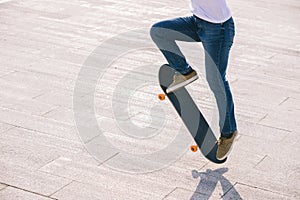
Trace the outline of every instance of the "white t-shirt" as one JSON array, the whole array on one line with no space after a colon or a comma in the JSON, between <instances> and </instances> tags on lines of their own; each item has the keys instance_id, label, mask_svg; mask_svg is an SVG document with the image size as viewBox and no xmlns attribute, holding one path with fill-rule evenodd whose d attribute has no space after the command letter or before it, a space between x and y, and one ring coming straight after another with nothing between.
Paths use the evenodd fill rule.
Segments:
<instances>
[{"instance_id":1,"label":"white t-shirt","mask_svg":"<svg viewBox=\"0 0 300 200\"><path fill-rule=\"evenodd\" d=\"M227 5L226 0L191 0L190 7L193 14L202 19L213 23L221 23L227 21L230 17L231 19L231 13L229 8Z\"/></svg>"}]
</instances>

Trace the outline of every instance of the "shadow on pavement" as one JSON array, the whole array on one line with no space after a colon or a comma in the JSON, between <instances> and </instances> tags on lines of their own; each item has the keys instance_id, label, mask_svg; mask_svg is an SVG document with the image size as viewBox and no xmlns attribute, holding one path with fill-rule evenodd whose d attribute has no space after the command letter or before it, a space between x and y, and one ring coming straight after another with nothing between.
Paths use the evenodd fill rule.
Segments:
<instances>
[{"instance_id":1,"label":"shadow on pavement","mask_svg":"<svg viewBox=\"0 0 300 200\"><path fill-rule=\"evenodd\" d=\"M223 192L224 193L220 194L220 198L227 200L231 199L232 200L238 200L242 199L239 194L235 189L233 184L227 179L222 175L227 172L229 168L218 168L220 169L213 170L207 169L206 172L199 172L195 170L192 171L192 175L195 179L200 177L200 181L196 189L196 190L190 199L191 200L207 200L211 197L213 193L216 188L218 182L220 182Z\"/></svg>"}]
</instances>

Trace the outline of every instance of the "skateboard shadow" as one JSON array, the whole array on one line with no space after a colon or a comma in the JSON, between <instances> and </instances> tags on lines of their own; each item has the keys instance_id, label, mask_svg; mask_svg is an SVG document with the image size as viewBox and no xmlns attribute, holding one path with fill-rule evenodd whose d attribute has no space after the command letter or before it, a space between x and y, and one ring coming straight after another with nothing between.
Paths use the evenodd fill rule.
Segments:
<instances>
[{"instance_id":1,"label":"skateboard shadow","mask_svg":"<svg viewBox=\"0 0 300 200\"><path fill-rule=\"evenodd\" d=\"M219 198L226 200L232 199L236 200L240 200L242 199L239 194L234 187L234 185L227 179L222 175L227 172L229 168L218 168L220 169L213 170L207 169L206 172L199 172L195 170L192 171L192 175L195 179L200 177L200 181L196 189L196 190L190 199L191 200L207 200L211 197L213 193L216 188L218 182L220 182L222 189L223 193L222 194L221 193Z\"/></svg>"}]
</instances>

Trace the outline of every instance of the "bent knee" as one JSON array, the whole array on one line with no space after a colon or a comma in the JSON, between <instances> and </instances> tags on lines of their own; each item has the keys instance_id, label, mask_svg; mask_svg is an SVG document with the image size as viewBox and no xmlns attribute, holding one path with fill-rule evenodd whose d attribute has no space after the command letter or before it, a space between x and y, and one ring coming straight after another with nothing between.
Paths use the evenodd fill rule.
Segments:
<instances>
[{"instance_id":1,"label":"bent knee","mask_svg":"<svg viewBox=\"0 0 300 200\"><path fill-rule=\"evenodd\" d=\"M153 40L155 41L156 39L161 38L163 37L164 27L162 22L158 22L154 24L153 24L150 29L150 35L152 39Z\"/></svg>"}]
</instances>

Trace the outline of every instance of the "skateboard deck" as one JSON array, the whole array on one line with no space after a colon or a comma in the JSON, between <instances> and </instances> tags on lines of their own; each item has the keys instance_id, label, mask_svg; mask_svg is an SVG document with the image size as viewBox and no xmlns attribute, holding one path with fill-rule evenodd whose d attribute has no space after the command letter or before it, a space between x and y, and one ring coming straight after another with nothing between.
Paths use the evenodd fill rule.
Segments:
<instances>
[{"instance_id":1,"label":"skateboard deck","mask_svg":"<svg viewBox=\"0 0 300 200\"><path fill-rule=\"evenodd\" d=\"M158 96L160 100L164 100L166 95L170 101L194 139L197 145L191 146L191 151L197 151L198 147L203 155L212 162L217 163L223 163L228 159L218 160L216 157L217 147L217 139L214 134L208 123L201 112L188 92L185 87L183 87L175 91L176 92L166 93L167 87L172 83L175 70L166 64L160 67L159 74L159 83L164 93Z\"/></svg>"}]
</instances>

